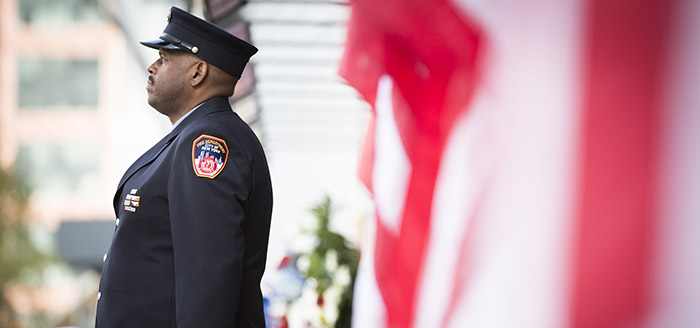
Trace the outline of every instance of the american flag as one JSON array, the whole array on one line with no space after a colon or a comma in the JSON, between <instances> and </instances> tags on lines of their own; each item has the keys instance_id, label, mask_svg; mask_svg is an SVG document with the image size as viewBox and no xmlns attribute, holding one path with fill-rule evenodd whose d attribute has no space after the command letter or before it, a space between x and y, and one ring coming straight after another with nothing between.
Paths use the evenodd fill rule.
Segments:
<instances>
[{"instance_id":1,"label":"american flag","mask_svg":"<svg viewBox=\"0 0 700 328\"><path fill-rule=\"evenodd\" d=\"M360 165L360 177L371 192L375 203L374 244L364 248L356 285L353 326L362 327L700 327L700 255L700 161L700 2L689 0L504 0L500 1L448 0L354 0L341 74L373 107Z\"/></svg>"}]
</instances>

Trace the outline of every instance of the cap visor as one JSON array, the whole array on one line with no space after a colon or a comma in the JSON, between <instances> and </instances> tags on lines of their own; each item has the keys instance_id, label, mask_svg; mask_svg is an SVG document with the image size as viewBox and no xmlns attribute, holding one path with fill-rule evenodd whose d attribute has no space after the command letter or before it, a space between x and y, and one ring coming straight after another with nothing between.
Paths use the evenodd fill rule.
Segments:
<instances>
[{"instance_id":1,"label":"cap visor","mask_svg":"<svg viewBox=\"0 0 700 328\"><path fill-rule=\"evenodd\" d=\"M140 43L145 46L155 49L162 49L160 48L166 49L179 50L180 48L172 44L167 41L160 39L155 39L157 40L147 41L141 41Z\"/></svg>"}]
</instances>

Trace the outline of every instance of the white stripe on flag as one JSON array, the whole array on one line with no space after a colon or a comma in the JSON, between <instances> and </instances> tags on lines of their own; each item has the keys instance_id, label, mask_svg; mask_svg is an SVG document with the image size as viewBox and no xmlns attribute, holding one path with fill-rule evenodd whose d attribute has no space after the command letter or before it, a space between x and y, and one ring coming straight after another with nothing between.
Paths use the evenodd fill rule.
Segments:
<instances>
[{"instance_id":1,"label":"white stripe on flag","mask_svg":"<svg viewBox=\"0 0 700 328\"><path fill-rule=\"evenodd\" d=\"M455 124L443 155L436 183L436 191L434 195L428 249L423 272L419 280L419 294L417 300L415 327L432 327L443 321L451 308L452 297L456 287L456 276L464 250L463 241L472 227L470 221L474 216L478 203L482 198L493 172L495 143L492 128L492 104L485 103L483 94L477 94L470 110L464 111Z\"/></svg>"},{"instance_id":2,"label":"white stripe on flag","mask_svg":"<svg viewBox=\"0 0 700 328\"><path fill-rule=\"evenodd\" d=\"M352 327L384 327L386 320L385 306L377 284L374 268L374 245L373 240L363 244L362 253L357 273L353 298ZM366 233L374 240L375 215L371 215L367 217L367 224L368 228Z\"/></svg>"},{"instance_id":3,"label":"white stripe on flag","mask_svg":"<svg viewBox=\"0 0 700 328\"><path fill-rule=\"evenodd\" d=\"M518 327L557 328L566 326L568 303L568 260L576 161L579 109L579 68L581 4L574 0L513 1L497 2L464 0L456 2L484 27L489 43L483 88L495 98L490 105L497 134L497 171L478 219L471 273L448 327Z\"/></svg>"},{"instance_id":4,"label":"white stripe on flag","mask_svg":"<svg viewBox=\"0 0 700 328\"><path fill-rule=\"evenodd\" d=\"M681 2L675 10L676 17L673 21L675 33L671 45L672 52L666 93L665 113L662 140L661 187L658 194L661 200L659 239L659 250L657 254L655 287L656 309L647 327L652 328L679 327L700 327L700 312L698 308L700 301L700 257L697 252L700 248L700 95L699 89L700 83L700 6L700 1L688 0Z\"/></svg>"},{"instance_id":5,"label":"white stripe on flag","mask_svg":"<svg viewBox=\"0 0 700 328\"><path fill-rule=\"evenodd\" d=\"M401 228L401 222L407 190L408 181L411 171L410 163L401 140L394 116L392 101L393 82L389 76L385 75L378 80L377 96L375 106L376 114L375 147L374 167L372 174L372 183L373 195L379 219L389 230L398 235Z\"/></svg>"}]
</instances>

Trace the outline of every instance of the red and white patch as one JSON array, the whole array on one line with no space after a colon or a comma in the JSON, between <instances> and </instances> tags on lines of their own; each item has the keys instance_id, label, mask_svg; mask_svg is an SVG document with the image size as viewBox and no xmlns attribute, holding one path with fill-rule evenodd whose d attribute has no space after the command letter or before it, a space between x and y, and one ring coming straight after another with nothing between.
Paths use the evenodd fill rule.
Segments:
<instances>
[{"instance_id":1,"label":"red and white patch","mask_svg":"<svg viewBox=\"0 0 700 328\"><path fill-rule=\"evenodd\" d=\"M215 178L223 169L226 164L228 154L228 150L224 140L208 135L202 135L194 140L192 151L192 163L196 175L200 177Z\"/></svg>"}]
</instances>

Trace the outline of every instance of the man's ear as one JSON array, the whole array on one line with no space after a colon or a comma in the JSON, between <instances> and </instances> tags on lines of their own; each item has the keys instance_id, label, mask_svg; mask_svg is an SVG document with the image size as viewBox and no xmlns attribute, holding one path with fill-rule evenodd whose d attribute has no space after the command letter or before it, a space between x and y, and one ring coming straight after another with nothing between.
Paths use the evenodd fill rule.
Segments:
<instances>
[{"instance_id":1,"label":"man's ear","mask_svg":"<svg viewBox=\"0 0 700 328\"><path fill-rule=\"evenodd\" d=\"M208 74L208 64L203 61L199 61L193 66L192 70L190 82L191 86L195 87L201 84L204 80Z\"/></svg>"}]
</instances>

